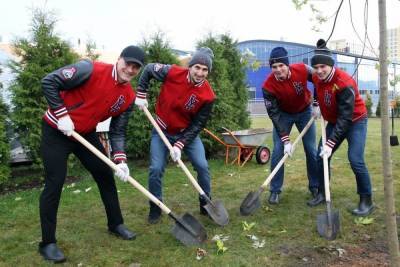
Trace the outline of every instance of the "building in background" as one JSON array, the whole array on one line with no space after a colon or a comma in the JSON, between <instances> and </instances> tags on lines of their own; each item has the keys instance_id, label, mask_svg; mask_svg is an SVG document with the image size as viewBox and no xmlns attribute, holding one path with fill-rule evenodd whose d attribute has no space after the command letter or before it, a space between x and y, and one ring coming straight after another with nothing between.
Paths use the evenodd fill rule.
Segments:
<instances>
[{"instance_id":1,"label":"building in background","mask_svg":"<svg viewBox=\"0 0 400 267\"><path fill-rule=\"evenodd\" d=\"M309 65L316 47L298 43L269 40L250 40L248 41L239 42L237 46L241 53L247 57L251 55L249 62L250 63L246 70L247 81L247 85L249 93L249 110L252 115L265 114L266 112L263 101L261 87L267 75L271 73L268 61L271 50L277 46L282 46L288 51L290 63L302 62ZM353 76L357 83L361 94L365 100L368 93L371 96L373 104L372 109L375 112L379 99L380 92L379 87L378 58L351 52L353 48L344 40L339 40L334 43L335 47L349 48L343 51L332 49L333 56L337 66ZM393 76L400 74L400 65L392 62L389 66L389 72ZM397 95L394 87L389 84L389 95L391 98ZM309 82L309 89L313 91L313 85ZM258 68L254 69L253 65L257 65ZM333 47L329 43L328 47ZM258 64L252 64L257 61Z\"/></svg>"},{"instance_id":2,"label":"building in background","mask_svg":"<svg viewBox=\"0 0 400 267\"><path fill-rule=\"evenodd\" d=\"M393 61L391 62L396 62L400 63L400 25L399 27L391 29L388 29L387 33L388 43L388 50L389 60Z\"/></svg>"}]
</instances>

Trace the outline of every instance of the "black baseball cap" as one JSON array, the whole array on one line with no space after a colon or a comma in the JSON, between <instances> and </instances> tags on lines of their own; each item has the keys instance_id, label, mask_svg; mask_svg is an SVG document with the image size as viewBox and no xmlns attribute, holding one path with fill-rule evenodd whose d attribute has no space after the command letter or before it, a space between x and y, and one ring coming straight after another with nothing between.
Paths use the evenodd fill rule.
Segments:
<instances>
[{"instance_id":1,"label":"black baseball cap","mask_svg":"<svg viewBox=\"0 0 400 267\"><path fill-rule=\"evenodd\" d=\"M120 55L125 61L126 62L131 62L139 64L142 68L144 64L145 52L141 48L137 46L132 45L123 49Z\"/></svg>"}]
</instances>

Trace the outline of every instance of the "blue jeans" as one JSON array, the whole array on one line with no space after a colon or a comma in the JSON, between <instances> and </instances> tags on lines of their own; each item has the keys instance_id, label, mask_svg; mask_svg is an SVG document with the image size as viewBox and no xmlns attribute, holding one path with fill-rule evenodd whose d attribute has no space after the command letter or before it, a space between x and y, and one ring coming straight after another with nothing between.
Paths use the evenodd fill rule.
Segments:
<instances>
[{"instance_id":1,"label":"blue jeans","mask_svg":"<svg viewBox=\"0 0 400 267\"><path fill-rule=\"evenodd\" d=\"M369 173L364 160L364 152L366 139L367 129L367 118L364 118L352 124L346 134L343 140L336 143L331 156L328 160L329 164L329 171L330 169L330 162L331 158L334 153L340 146L344 139L347 139L348 145L348 159L356 179L357 187L357 193L361 195L371 195L371 181ZM318 174L321 192L324 192L323 159L318 156ZM328 123L326 127L326 131L327 137L331 134L336 124ZM319 155L321 149L321 145L322 141L320 140L319 144L318 155Z\"/></svg>"},{"instance_id":2,"label":"blue jeans","mask_svg":"<svg viewBox=\"0 0 400 267\"><path fill-rule=\"evenodd\" d=\"M150 162L148 186L151 193L160 200L162 201L162 179L169 154L169 151L155 129L153 129L152 132L150 150ZM206 160L204 147L201 139L197 136L192 142L184 146L183 151L188 157L198 175L197 177L199 185L207 195L210 195L210 174L207 160ZM180 134L173 136L164 133L172 145L181 137Z\"/></svg>"},{"instance_id":3,"label":"blue jeans","mask_svg":"<svg viewBox=\"0 0 400 267\"><path fill-rule=\"evenodd\" d=\"M313 122L312 124L302 139L304 149L306 157L307 173L309 184L309 189L318 188L319 184L317 173L318 168L317 165L316 131L315 125ZM281 112L280 123L286 133L290 133L293 125L295 124L300 133L312 117L312 112L311 105L302 112L293 114ZM284 146L274 126L273 133L273 139L274 145L271 162L271 172L284 156ZM280 193L284 179L284 164L282 166L271 181L270 190L272 192Z\"/></svg>"}]
</instances>

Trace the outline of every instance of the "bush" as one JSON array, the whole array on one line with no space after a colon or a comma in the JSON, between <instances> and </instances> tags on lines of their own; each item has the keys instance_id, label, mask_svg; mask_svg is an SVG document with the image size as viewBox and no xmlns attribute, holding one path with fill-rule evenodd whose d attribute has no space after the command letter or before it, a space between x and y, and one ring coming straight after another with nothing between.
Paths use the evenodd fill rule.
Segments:
<instances>
[{"instance_id":1,"label":"bush","mask_svg":"<svg viewBox=\"0 0 400 267\"><path fill-rule=\"evenodd\" d=\"M16 53L21 60L12 62L10 66L16 75L16 81L11 85L13 109L11 115L13 125L20 138L22 145L30 149L32 158L35 163L40 163L39 155L39 151L41 131L41 119L47 107L47 103L42 93L41 80L47 74L63 66L73 63L78 59L78 55L72 51L68 43L62 40L53 32L56 20L52 14L36 8L33 12L32 26L30 30L31 38L18 38L13 44Z\"/></svg>"},{"instance_id":2,"label":"bush","mask_svg":"<svg viewBox=\"0 0 400 267\"><path fill-rule=\"evenodd\" d=\"M7 107L3 101L3 100L0 96L0 186L6 182L9 178L11 173L9 165L10 154L10 150L9 141L6 135L6 127L7 121L8 111ZM0 83L0 88L2 87Z\"/></svg>"}]
</instances>

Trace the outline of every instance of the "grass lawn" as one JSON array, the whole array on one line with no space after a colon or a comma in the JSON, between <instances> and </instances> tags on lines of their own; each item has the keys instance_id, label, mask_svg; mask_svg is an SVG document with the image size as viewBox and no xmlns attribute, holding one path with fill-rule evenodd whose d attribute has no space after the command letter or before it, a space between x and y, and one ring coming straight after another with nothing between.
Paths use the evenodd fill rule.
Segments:
<instances>
[{"instance_id":1,"label":"grass lawn","mask_svg":"<svg viewBox=\"0 0 400 267\"><path fill-rule=\"evenodd\" d=\"M59 209L57 231L58 244L67 257L67 266L251 266L322 266L351 265L376 266L388 263L388 253L384 220L383 186L380 133L380 119L370 119L365 157L373 182L374 199L377 208L370 218L374 219L373 223L368 225L359 225L354 222L354 218L348 211L358 203L355 180L346 156L347 144L343 144L332 159L332 197L334 207L340 211L342 234L334 241L328 241L320 238L316 230L316 215L325 212L325 205L310 209L305 203L310 197L308 192L304 154L299 148L285 166L285 179L284 190L281 195L281 202L278 206L268 207L264 201L269 194L263 194L263 207L250 217L240 217L239 207L243 199L249 191L257 189L269 173L269 165L258 165L254 159L241 168L225 164L222 158L209 160L212 177L213 198L222 200L230 215L230 222L226 227L220 228L207 218L199 215L197 195L182 171L173 164L168 165L164 179L164 203L176 213L181 214L187 211L193 214L206 227L208 234L208 241L200 247L207 251L207 255L201 260L196 260L196 247L185 247L169 233L174 222L165 215L158 225L147 225L148 203L145 197L129 184L117 182L122 210L126 225L139 234L135 241L123 241L107 233L105 214L96 185L86 172L79 167L74 168L68 175L76 175L83 178L73 186L65 184ZM38 266L46 265L36 250L41 237L40 231L38 201L41 188L0 195L0 266ZM147 187L147 163L130 162L132 174L139 182ZM395 190L399 191L400 146L392 149ZM217 254L216 242L210 240L217 234L228 235L229 239L223 243L228 249L223 253ZM252 127L271 127L270 120L265 118L254 118ZM261 239L265 239L265 247L255 249L248 235L254 235ZM242 225L244 221L256 224L250 230L244 231ZM272 141L270 135L266 143L272 150ZM399 206L400 196L397 192L397 205Z\"/></svg>"}]
</instances>

